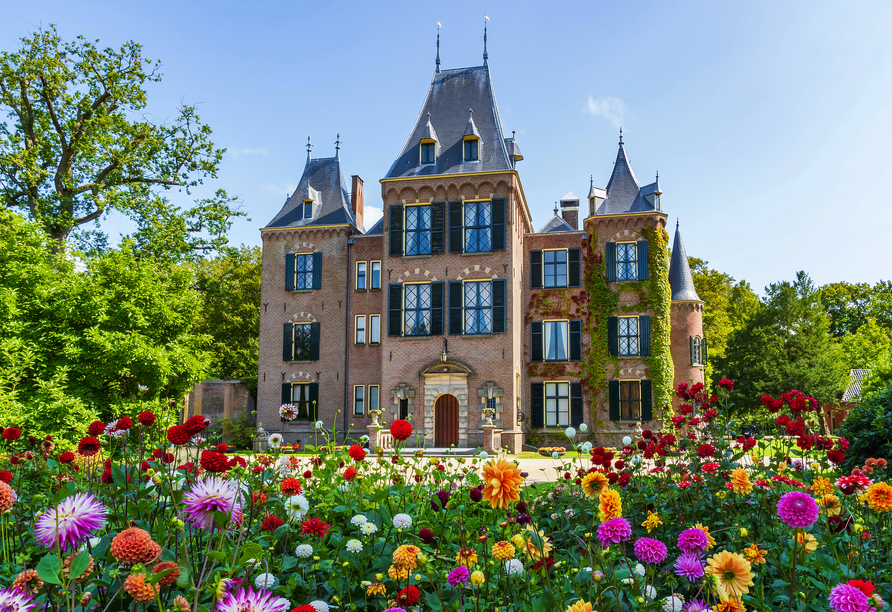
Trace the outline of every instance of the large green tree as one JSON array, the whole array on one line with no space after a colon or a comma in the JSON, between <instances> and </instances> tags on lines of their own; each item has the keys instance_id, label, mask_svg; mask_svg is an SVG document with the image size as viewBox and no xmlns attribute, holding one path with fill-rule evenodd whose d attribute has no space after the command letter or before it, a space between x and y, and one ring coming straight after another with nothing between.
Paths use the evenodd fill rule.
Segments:
<instances>
[{"instance_id":1,"label":"large green tree","mask_svg":"<svg viewBox=\"0 0 892 612\"><path fill-rule=\"evenodd\" d=\"M830 327L833 334L837 337L855 333L872 318L880 328L881 327L892 333L892 281L880 281L872 286L867 283L852 284L844 282L831 283L820 288L820 297L830 319Z\"/></svg>"},{"instance_id":2,"label":"large green tree","mask_svg":"<svg viewBox=\"0 0 892 612\"><path fill-rule=\"evenodd\" d=\"M0 53L0 109L8 118L0 123L0 205L24 211L50 235L54 249L61 250L72 231L102 219L109 211L117 211L135 220L142 231L151 228L155 234L174 233L192 247L200 250L217 247L235 212L224 191L183 211L174 206L159 194L169 188L189 189L201 183L204 177L215 177L223 152L211 142L211 129L201 122L194 106L182 105L171 122L153 122L147 112L147 85L160 81L159 63L145 57L139 44L127 41L120 49L102 48L82 37L70 42L62 40L53 26L22 39L19 51Z\"/></svg>"},{"instance_id":3,"label":"large green tree","mask_svg":"<svg viewBox=\"0 0 892 612\"><path fill-rule=\"evenodd\" d=\"M729 336L726 355L718 361L718 369L736 382L737 409L757 409L760 405L758 399L764 392L775 396L795 388L814 397L822 404L835 401L848 383L847 369L840 346L831 335L829 318L821 303L819 292L807 274L798 271L795 281L775 283L766 288L766 295L760 308Z\"/></svg>"}]
</instances>

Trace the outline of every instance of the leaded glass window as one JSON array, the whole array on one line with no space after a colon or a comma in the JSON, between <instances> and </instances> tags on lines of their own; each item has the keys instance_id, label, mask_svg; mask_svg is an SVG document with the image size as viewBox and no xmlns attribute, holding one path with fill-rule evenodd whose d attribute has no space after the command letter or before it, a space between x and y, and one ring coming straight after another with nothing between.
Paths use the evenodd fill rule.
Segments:
<instances>
[{"instance_id":1,"label":"leaded glass window","mask_svg":"<svg viewBox=\"0 0 892 612\"><path fill-rule=\"evenodd\" d=\"M702 365L701 350L701 339L698 335L691 338L691 361L692 365Z\"/></svg>"},{"instance_id":2,"label":"leaded glass window","mask_svg":"<svg viewBox=\"0 0 892 612\"><path fill-rule=\"evenodd\" d=\"M311 324L307 323L303 324L293 324L293 357L294 361L309 360L311 353Z\"/></svg>"},{"instance_id":3,"label":"leaded glass window","mask_svg":"<svg viewBox=\"0 0 892 612\"><path fill-rule=\"evenodd\" d=\"M631 356L640 354L639 347L639 338L638 317L618 317L618 330L619 352L619 356Z\"/></svg>"},{"instance_id":4,"label":"leaded glass window","mask_svg":"<svg viewBox=\"0 0 892 612\"><path fill-rule=\"evenodd\" d=\"M464 206L465 244L465 252L469 253L478 252L492 252L492 202L466 202Z\"/></svg>"},{"instance_id":5,"label":"leaded glass window","mask_svg":"<svg viewBox=\"0 0 892 612\"><path fill-rule=\"evenodd\" d=\"M417 255L426 255L431 253L431 205L424 205L420 206L406 206L406 227L405 234L406 246L405 253L410 256Z\"/></svg>"},{"instance_id":6,"label":"leaded glass window","mask_svg":"<svg viewBox=\"0 0 892 612\"><path fill-rule=\"evenodd\" d=\"M544 356L546 361L567 361L569 352L569 321L545 321L543 325Z\"/></svg>"},{"instance_id":7,"label":"leaded glass window","mask_svg":"<svg viewBox=\"0 0 892 612\"><path fill-rule=\"evenodd\" d=\"M409 336L421 336L430 334L431 318L431 284L405 284L404 335Z\"/></svg>"},{"instance_id":8,"label":"leaded glass window","mask_svg":"<svg viewBox=\"0 0 892 612\"><path fill-rule=\"evenodd\" d=\"M492 333L492 282L487 280L482 282L464 282L464 300L465 334L487 334Z\"/></svg>"},{"instance_id":9,"label":"leaded glass window","mask_svg":"<svg viewBox=\"0 0 892 612\"><path fill-rule=\"evenodd\" d=\"M298 290L309 290L313 289L313 254L299 254L295 256L295 288Z\"/></svg>"},{"instance_id":10,"label":"leaded glass window","mask_svg":"<svg viewBox=\"0 0 892 612\"><path fill-rule=\"evenodd\" d=\"M543 283L544 287L567 287L567 250L547 250L543 252Z\"/></svg>"},{"instance_id":11,"label":"leaded glass window","mask_svg":"<svg viewBox=\"0 0 892 612\"><path fill-rule=\"evenodd\" d=\"M637 280L637 243L617 243L616 248L616 258L617 272L616 277L618 281L622 281Z\"/></svg>"}]
</instances>

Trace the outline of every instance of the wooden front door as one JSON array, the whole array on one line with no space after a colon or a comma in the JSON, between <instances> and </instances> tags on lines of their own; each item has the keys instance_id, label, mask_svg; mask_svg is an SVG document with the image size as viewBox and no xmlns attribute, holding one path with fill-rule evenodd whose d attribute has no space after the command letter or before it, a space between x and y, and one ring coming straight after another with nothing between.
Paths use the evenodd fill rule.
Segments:
<instances>
[{"instance_id":1,"label":"wooden front door","mask_svg":"<svg viewBox=\"0 0 892 612\"><path fill-rule=\"evenodd\" d=\"M435 406L435 447L442 448L447 448L453 445L458 446L459 438L459 410L457 398L453 395L442 395L437 400Z\"/></svg>"}]
</instances>

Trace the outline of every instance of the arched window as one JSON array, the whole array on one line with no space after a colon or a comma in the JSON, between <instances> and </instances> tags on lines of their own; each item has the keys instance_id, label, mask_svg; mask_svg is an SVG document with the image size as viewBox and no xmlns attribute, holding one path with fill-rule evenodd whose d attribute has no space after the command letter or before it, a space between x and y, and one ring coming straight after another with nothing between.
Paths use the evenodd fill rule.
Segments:
<instances>
[{"instance_id":1,"label":"arched window","mask_svg":"<svg viewBox=\"0 0 892 612\"><path fill-rule=\"evenodd\" d=\"M691 356L691 364L697 366L702 365L702 350L701 338L698 336L693 336L690 338Z\"/></svg>"}]
</instances>

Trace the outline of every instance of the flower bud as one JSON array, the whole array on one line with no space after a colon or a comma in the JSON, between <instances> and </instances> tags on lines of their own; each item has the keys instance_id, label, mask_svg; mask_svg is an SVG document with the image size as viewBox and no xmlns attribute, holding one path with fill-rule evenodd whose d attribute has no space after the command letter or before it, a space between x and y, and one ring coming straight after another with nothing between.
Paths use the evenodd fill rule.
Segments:
<instances>
[{"instance_id":1,"label":"flower bud","mask_svg":"<svg viewBox=\"0 0 892 612\"><path fill-rule=\"evenodd\" d=\"M92 592L87 591L83 594L80 600L80 604L81 606L86 608L89 604L92 598Z\"/></svg>"},{"instance_id":2,"label":"flower bud","mask_svg":"<svg viewBox=\"0 0 892 612\"><path fill-rule=\"evenodd\" d=\"M377 582L381 582L383 581L384 575L381 573L377 573L375 576L376 583Z\"/></svg>"},{"instance_id":3,"label":"flower bud","mask_svg":"<svg viewBox=\"0 0 892 612\"><path fill-rule=\"evenodd\" d=\"M415 559L418 566L419 567L425 567L428 563L428 557L423 553L419 553L416 557Z\"/></svg>"},{"instance_id":4,"label":"flower bud","mask_svg":"<svg viewBox=\"0 0 892 612\"><path fill-rule=\"evenodd\" d=\"M745 528L741 528L740 531L740 536L744 538L748 537L748 530Z\"/></svg>"}]
</instances>

